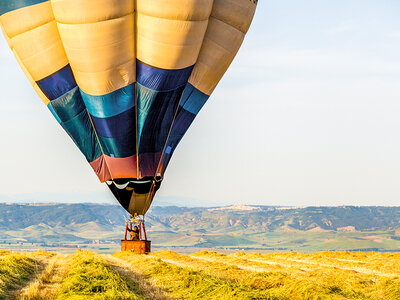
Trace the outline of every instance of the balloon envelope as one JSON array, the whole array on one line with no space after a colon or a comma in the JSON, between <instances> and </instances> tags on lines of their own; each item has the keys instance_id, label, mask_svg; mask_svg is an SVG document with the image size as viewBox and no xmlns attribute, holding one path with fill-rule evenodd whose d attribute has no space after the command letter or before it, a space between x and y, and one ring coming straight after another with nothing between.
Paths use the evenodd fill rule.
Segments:
<instances>
[{"instance_id":1,"label":"balloon envelope","mask_svg":"<svg viewBox=\"0 0 400 300\"><path fill-rule=\"evenodd\" d=\"M149 208L155 194L159 188L167 166L176 147L228 68L240 47L254 15L257 0L50 0L1 0L0 5L0 21L3 32L18 62L36 91L59 123L74 141L101 181L106 183L123 207L132 214L144 215Z\"/></svg>"}]
</instances>

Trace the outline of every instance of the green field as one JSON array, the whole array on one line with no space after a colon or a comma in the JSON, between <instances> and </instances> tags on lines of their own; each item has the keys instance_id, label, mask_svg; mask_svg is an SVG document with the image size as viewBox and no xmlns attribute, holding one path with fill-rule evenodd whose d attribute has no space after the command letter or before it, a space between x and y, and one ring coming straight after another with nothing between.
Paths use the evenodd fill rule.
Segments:
<instances>
[{"instance_id":1,"label":"green field","mask_svg":"<svg viewBox=\"0 0 400 300\"><path fill-rule=\"evenodd\" d=\"M215 233L199 234L195 232L191 232L187 235L169 234L152 232L152 238L157 241L157 246L167 248L178 248L187 247L186 252L193 252L192 247L207 249L216 249L219 251L236 251L240 250L261 251L295 251L302 252L331 251L335 250L340 251L368 251L395 252L400 251L400 237L395 235L393 231L343 232L332 231L328 232L280 231L273 232L253 233L244 231L239 234L232 234L228 235Z\"/></svg>"},{"instance_id":2,"label":"green field","mask_svg":"<svg viewBox=\"0 0 400 300\"><path fill-rule=\"evenodd\" d=\"M203 251L187 255L169 251L161 251L146 255L138 255L127 252L118 252L112 255L98 254L88 251L78 251L73 254L65 254L40 251L28 253L10 252L6 251L0 252L0 299L383 299L396 300L400 299L400 253L354 252L319 252L311 254L291 252L272 253L266 254L237 252L228 255L216 252Z\"/></svg>"},{"instance_id":3,"label":"green field","mask_svg":"<svg viewBox=\"0 0 400 300\"><path fill-rule=\"evenodd\" d=\"M392 231L346 232L317 232L289 231L254 233L245 231L239 234L234 233L230 234L187 232L187 234L170 232L163 232L150 232L149 236L153 242L152 246L154 250L164 250L169 249L181 253L191 253L204 250L211 250L229 253L240 251L248 251L265 253L272 252L293 251L307 253L322 251L361 251L396 252L400 251L400 236ZM84 242L67 242L60 240L56 242L36 242L32 243L11 241L0 244L0 250L27 251L34 251L41 249L69 254L73 253L78 249L94 251L97 253L108 254L114 253L120 249L120 241L98 242L88 240ZM116 236L121 235L122 230L114 233ZM104 234L99 231L98 236Z\"/></svg>"}]
</instances>

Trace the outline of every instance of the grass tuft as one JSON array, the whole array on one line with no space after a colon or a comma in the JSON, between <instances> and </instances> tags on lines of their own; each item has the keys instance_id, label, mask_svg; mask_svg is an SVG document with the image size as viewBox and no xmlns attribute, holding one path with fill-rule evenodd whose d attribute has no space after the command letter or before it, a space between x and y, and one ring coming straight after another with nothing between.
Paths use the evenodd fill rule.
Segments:
<instances>
[{"instance_id":1,"label":"grass tuft","mask_svg":"<svg viewBox=\"0 0 400 300\"><path fill-rule=\"evenodd\" d=\"M33 276L36 271L37 262L31 258L24 254L16 253L11 253L0 258L0 298L7 298L8 292L14 289L18 288L29 280Z\"/></svg>"},{"instance_id":2,"label":"grass tuft","mask_svg":"<svg viewBox=\"0 0 400 300\"><path fill-rule=\"evenodd\" d=\"M136 291L136 287L135 287L127 281L120 275L112 270L102 258L89 251L77 251L71 258L70 269L63 281L58 299L137 299L141 298Z\"/></svg>"},{"instance_id":3,"label":"grass tuft","mask_svg":"<svg viewBox=\"0 0 400 300\"><path fill-rule=\"evenodd\" d=\"M394 278L396 279L388 280L386 283L386 285L385 298L391 300L396 300L400 299L400 278Z\"/></svg>"}]
</instances>

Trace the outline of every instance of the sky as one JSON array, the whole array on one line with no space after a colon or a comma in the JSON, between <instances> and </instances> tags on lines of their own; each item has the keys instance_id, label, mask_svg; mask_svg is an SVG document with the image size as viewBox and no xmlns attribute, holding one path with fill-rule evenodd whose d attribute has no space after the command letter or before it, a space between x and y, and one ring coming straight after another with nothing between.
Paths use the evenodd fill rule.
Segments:
<instances>
[{"instance_id":1,"label":"sky","mask_svg":"<svg viewBox=\"0 0 400 300\"><path fill-rule=\"evenodd\" d=\"M396 0L265 0L259 2L253 24L237 57L214 93L178 147L154 203L178 203L190 206L204 206L238 204L299 206L322 205L400 205L400 18L400 2ZM116 202L104 184L101 184L84 158L35 93L15 61L4 39L0 39L0 201L17 201Z\"/></svg>"}]
</instances>

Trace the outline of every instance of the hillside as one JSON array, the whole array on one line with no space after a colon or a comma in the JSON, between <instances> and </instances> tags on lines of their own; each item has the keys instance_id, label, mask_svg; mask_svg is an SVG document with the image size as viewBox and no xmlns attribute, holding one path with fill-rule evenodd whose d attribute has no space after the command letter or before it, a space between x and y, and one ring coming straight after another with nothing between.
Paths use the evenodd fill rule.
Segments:
<instances>
[{"instance_id":1,"label":"hillside","mask_svg":"<svg viewBox=\"0 0 400 300\"><path fill-rule=\"evenodd\" d=\"M334 207L303 207L299 208L237 205L229 207L202 208L168 207L153 207L146 217L146 225L154 246L185 249L190 248L210 249L208 248L271 250L296 250L307 251L330 250L359 250L400 251L400 207L354 207L350 206ZM127 214L121 207L112 205L84 204L0 204L0 245L3 244L3 248L25 245L48 247L94 247L114 250L118 248L119 241L123 235L124 225Z\"/></svg>"},{"instance_id":2,"label":"hillside","mask_svg":"<svg viewBox=\"0 0 400 300\"><path fill-rule=\"evenodd\" d=\"M146 255L140 255L127 252L118 252L112 255L101 255L86 251L78 251L70 255L41 251L30 253L2 252L0 254L0 299L169 299L271 299L288 300L317 299L380 299L395 300L400 299L400 254L388 253L384 254L376 253L322 252L312 254L288 253L261 254L257 253L247 254L241 252L228 255L216 252L202 251L187 256L170 251L162 251Z\"/></svg>"},{"instance_id":3,"label":"hillside","mask_svg":"<svg viewBox=\"0 0 400 300\"><path fill-rule=\"evenodd\" d=\"M304 231L312 230L316 228L321 228L321 230L344 231L348 230L365 231L389 230L393 229L400 228L400 207L355 207L351 206L333 207L309 207L299 208L281 207L241 206L237 206L214 208L191 208L169 207L156 207L151 210L149 216L152 226L165 226L174 230L181 230L182 228L196 230L203 230L219 232L230 232L246 230L253 232L260 232L290 229Z\"/></svg>"}]
</instances>

